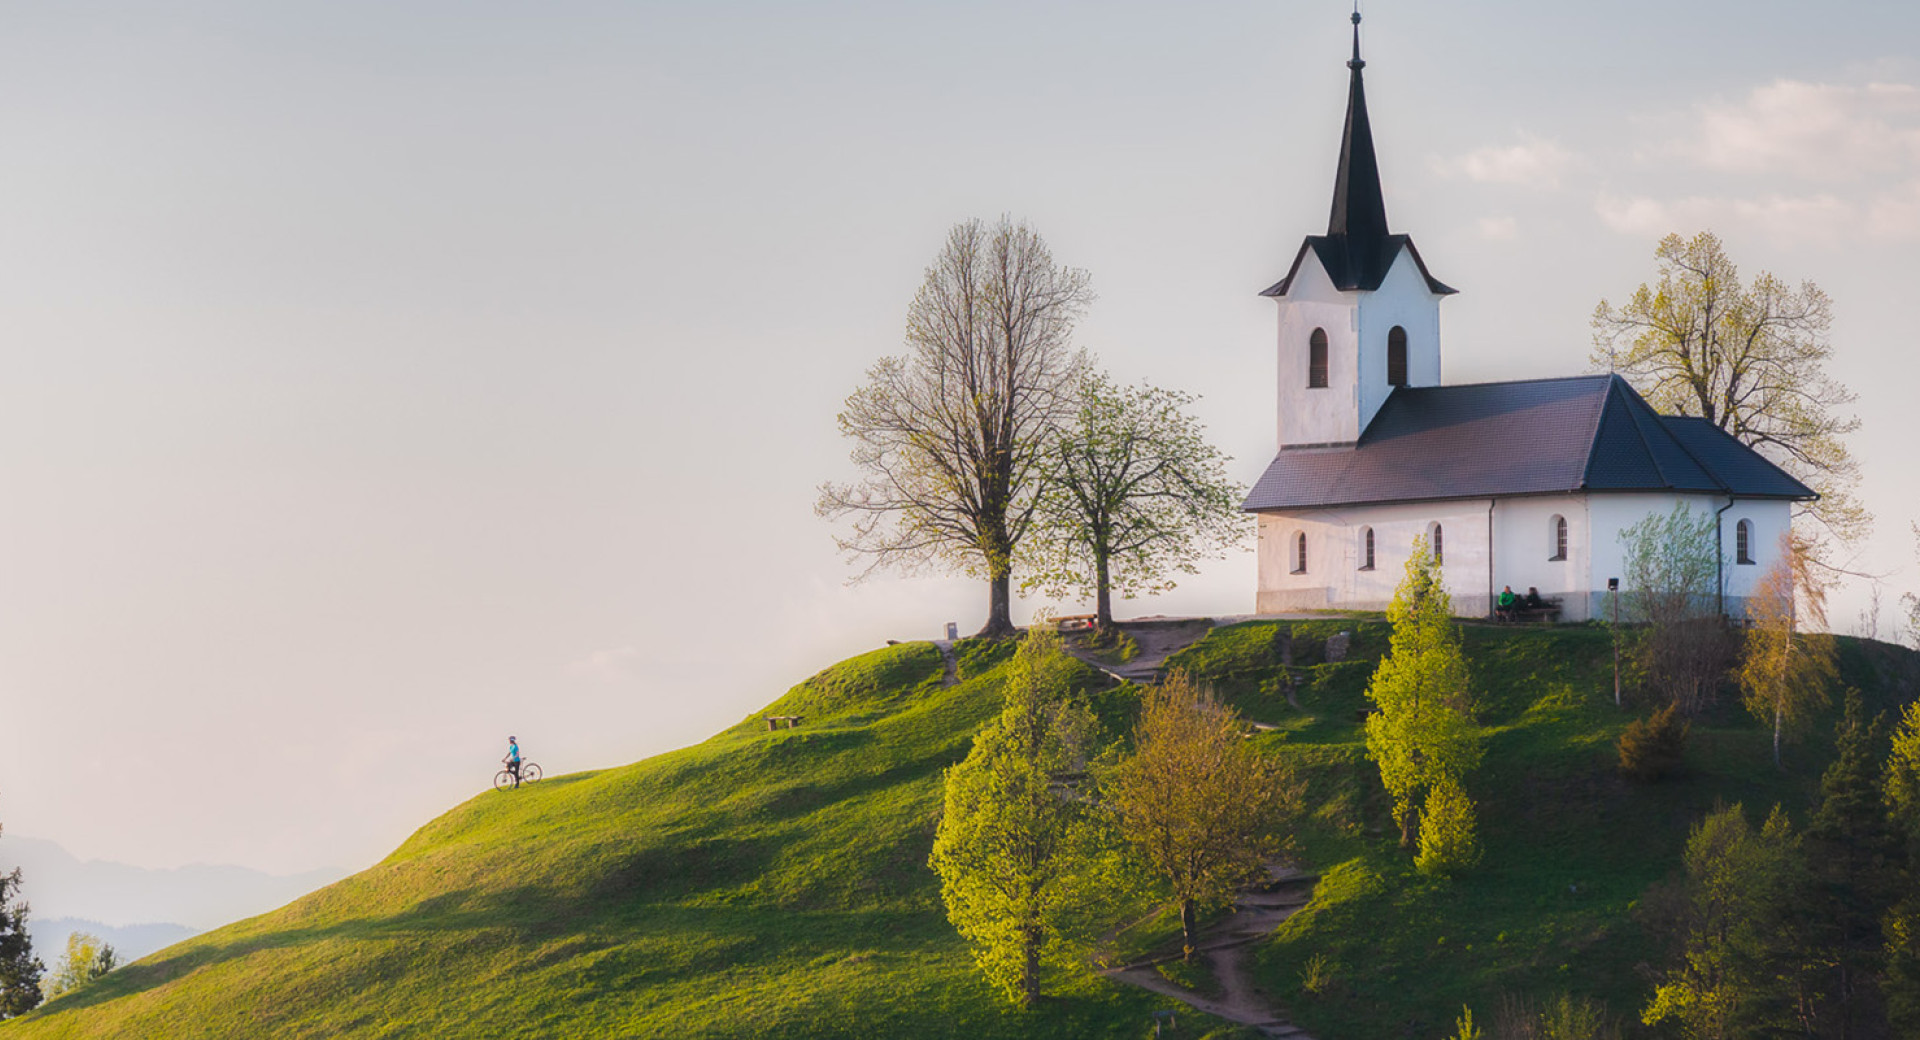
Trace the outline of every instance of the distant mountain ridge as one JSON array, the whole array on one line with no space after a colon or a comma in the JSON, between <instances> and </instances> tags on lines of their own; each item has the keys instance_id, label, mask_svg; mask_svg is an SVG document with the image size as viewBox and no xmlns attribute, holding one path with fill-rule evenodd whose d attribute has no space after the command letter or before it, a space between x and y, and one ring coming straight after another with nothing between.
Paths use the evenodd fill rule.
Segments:
<instances>
[{"instance_id":1,"label":"distant mountain ridge","mask_svg":"<svg viewBox=\"0 0 1920 1040\"><path fill-rule=\"evenodd\" d=\"M31 905L33 919L76 918L116 928L170 922L196 933L274 909L312 890L347 876L343 870L319 870L280 876L239 866L192 864L176 868L148 868L110 861L79 859L53 841L0 832L0 870L22 869L21 897Z\"/></svg>"}]
</instances>

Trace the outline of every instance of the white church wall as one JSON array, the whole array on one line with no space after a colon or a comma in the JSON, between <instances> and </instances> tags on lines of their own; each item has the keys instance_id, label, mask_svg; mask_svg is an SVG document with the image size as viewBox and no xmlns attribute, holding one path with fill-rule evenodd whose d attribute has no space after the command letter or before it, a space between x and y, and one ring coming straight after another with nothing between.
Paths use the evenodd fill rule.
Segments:
<instances>
[{"instance_id":1,"label":"white church wall","mask_svg":"<svg viewBox=\"0 0 1920 1040\"><path fill-rule=\"evenodd\" d=\"M1305 254L1287 296L1279 301L1278 362L1278 445L1351 443L1358 439L1355 359L1356 319L1352 296L1336 288L1311 249ZM1328 387L1308 388L1309 341L1315 327L1326 331L1329 346Z\"/></svg>"},{"instance_id":2,"label":"white church wall","mask_svg":"<svg viewBox=\"0 0 1920 1040\"><path fill-rule=\"evenodd\" d=\"M1442 573L1458 616L1483 616L1489 611L1487 502L1481 501L1398 504L1259 515L1257 612L1264 614L1325 609L1384 610L1402 578L1414 537L1429 535L1435 523L1441 526L1443 545ZM1307 536L1307 567L1305 573L1293 573L1294 539L1303 531ZM1375 537L1374 567L1364 571L1364 531L1371 526Z\"/></svg>"},{"instance_id":3,"label":"white church wall","mask_svg":"<svg viewBox=\"0 0 1920 1040\"><path fill-rule=\"evenodd\" d=\"M1791 519L1791 503L1772 500L1737 499L1720 517L1721 552L1726 612L1737 616L1745 613L1745 602L1754 592L1766 570L1778 556L1780 539L1788 532ZM1711 516L1729 504L1725 496L1643 493L1591 495L1591 528L1596 532L1593 545L1591 610L1595 616L1604 616L1607 579L1626 576L1626 548L1619 535L1651 514L1665 515L1677 501L1685 501L1694 512ZM1753 524L1753 564L1738 564L1736 550L1736 527L1742 519Z\"/></svg>"},{"instance_id":4,"label":"white church wall","mask_svg":"<svg viewBox=\"0 0 1920 1040\"><path fill-rule=\"evenodd\" d=\"M1388 335L1396 325L1406 329L1408 348L1408 385L1417 387L1441 384L1439 305L1442 298L1432 293L1409 249L1402 249L1377 291L1358 294L1357 341L1359 345L1358 392L1358 429L1364 430L1388 397L1387 368Z\"/></svg>"},{"instance_id":5,"label":"white church wall","mask_svg":"<svg viewBox=\"0 0 1920 1040\"><path fill-rule=\"evenodd\" d=\"M1543 597L1558 597L1562 603L1562 621L1581 621L1589 619L1593 546L1586 494L1515 497L1500 500L1495 511L1495 591L1510 584L1517 594L1525 594L1529 588L1537 588ZM1568 530L1567 559L1552 560L1557 545L1553 521L1557 517L1566 519Z\"/></svg>"}]
</instances>

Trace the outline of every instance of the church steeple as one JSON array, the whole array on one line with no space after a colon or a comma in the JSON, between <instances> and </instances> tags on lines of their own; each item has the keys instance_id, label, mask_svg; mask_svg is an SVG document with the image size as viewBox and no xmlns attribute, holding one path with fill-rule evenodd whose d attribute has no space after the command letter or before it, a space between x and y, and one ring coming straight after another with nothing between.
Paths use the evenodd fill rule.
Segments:
<instances>
[{"instance_id":1,"label":"church steeple","mask_svg":"<svg viewBox=\"0 0 1920 1040\"><path fill-rule=\"evenodd\" d=\"M1350 91L1328 230L1328 235L1344 235L1361 240L1378 240L1389 234L1378 168L1365 101L1359 35L1361 16L1357 10L1353 14L1353 57L1347 64L1350 70Z\"/></svg>"}]
</instances>

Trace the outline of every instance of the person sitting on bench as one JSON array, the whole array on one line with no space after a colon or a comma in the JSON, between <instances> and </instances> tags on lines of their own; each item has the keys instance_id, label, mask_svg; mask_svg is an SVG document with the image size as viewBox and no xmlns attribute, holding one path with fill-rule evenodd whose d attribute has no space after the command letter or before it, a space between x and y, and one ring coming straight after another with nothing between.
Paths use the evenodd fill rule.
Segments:
<instances>
[{"instance_id":1,"label":"person sitting on bench","mask_svg":"<svg viewBox=\"0 0 1920 1040\"><path fill-rule=\"evenodd\" d=\"M1539 593L1537 587L1530 587L1522 602L1525 609L1529 611L1538 611L1548 609L1551 605L1544 600Z\"/></svg>"},{"instance_id":2,"label":"person sitting on bench","mask_svg":"<svg viewBox=\"0 0 1920 1040\"><path fill-rule=\"evenodd\" d=\"M1504 619L1509 619L1513 616L1517 602L1517 598L1510 585L1504 587L1497 597L1495 613L1497 618Z\"/></svg>"}]
</instances>

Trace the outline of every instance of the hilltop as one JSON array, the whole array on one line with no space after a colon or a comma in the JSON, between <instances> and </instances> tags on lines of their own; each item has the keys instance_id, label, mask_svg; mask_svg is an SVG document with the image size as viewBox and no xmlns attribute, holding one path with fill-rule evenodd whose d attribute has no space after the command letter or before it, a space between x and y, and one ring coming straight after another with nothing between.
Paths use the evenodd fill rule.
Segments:
<instances>
[{"instance_id":1,"label":"hilltop","mask_svg":"<svg viewBox=\"0 0 1920 1040\"><path fill-rule=\"evenodd\" d=\"M763 711L806 716L802 728L768 732L757 714L701 744L616 769L557 777L515 792L481 794L426 825L382 863L277 910L170 947L0 1029L0 1040L99 1036L484 1037L508 1030L528 1036L1138 1037L1169 1000L1088 974L1056 977L1041 1008L1019 1012L981 981L944 915L926 858L940 801L941 770L965 755L975 730L998 709L1010 645L961 640L953 678L933 644L904 644L850 659L803 682ZM1599 995L1619 1011L1636 1011L1647 985L1635 969L1654 952L1632 909L1650 885L1674 871L1689 825L1719 800L1803 812L1827 755L1818 735L1790 749L1787 772L1772 769L1767 732L1729 708L1696 723L1687 777L1647 788L1617 778L1611 744L1633 715L1611 704L1610 642L1604 629L1464 626L1489 752L1470 792L1482 804L1487 866L1452 884L1419 877L1399 849L1361 743L1362 690L1387 641L1383 622L1359 618L1302 622L1257 621L1217 629L1169 661L1208 678L1249 717L1273 728L1252 739L1303 768L1315 814L1298 836L1297 859L1323 875L1309 905L1252 952L1251 969L1260 984L1321 1040L1440 1036L1463 1001L1485 1008L1503 992ZM1878 711L1914 696L1917 655L1883 644L1842 640L1843 675ZM1081 684L1113 732L1123 732L1134 694L1086 669ZM1112 953L1139 953L1171 934L1171 920L1121 907L1135 923ZM1183 1016L1184 1035L1233 1035L1229 1025ZM1352 633L1344 660L1326 661L1327 638Z\"/></svg>"}]
</instances>

